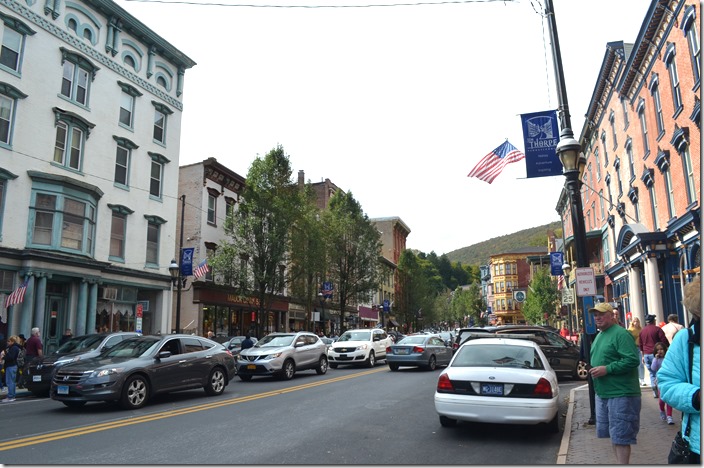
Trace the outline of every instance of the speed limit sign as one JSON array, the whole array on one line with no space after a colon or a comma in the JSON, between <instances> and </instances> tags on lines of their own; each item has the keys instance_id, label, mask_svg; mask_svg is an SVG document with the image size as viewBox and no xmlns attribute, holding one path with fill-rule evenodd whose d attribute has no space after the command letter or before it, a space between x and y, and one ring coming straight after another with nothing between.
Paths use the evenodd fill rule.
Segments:
<instances>
[{"instance_id":1,"label":"speed limit sign","mask_svg":"<svg viewBox=\"0 0 704 468\"><path fill-rule=\"evenodd\" d=\"M571 305L575 303L574 291L575 290L570 288L566 288L562 290L562 304L565 305Z\"/></svg>"}]
</instances>

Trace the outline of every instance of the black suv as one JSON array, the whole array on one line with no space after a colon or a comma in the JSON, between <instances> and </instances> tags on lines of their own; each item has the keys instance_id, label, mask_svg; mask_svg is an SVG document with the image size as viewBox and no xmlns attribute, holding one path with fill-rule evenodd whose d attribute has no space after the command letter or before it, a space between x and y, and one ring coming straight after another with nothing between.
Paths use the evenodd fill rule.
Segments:
<instances>
[{"instance_id":1,"label":"black suv","mask_svg":"<svg viewBox=\"0 0 704 468\"><path fill-rule=\"evenodd\" d=\"M483 328L481 327L475 327L461 328L457 329L455 339L452 345L452 353L456 352L459 348L467 339L470 334L487 333L491 333L498 327L492 326Z\"/></svg>"},{"instance_id":2,"label":"black suv","mask_svg":"<svg viewBox=\"0 0 704 468\"><path fill-rule=\"evenodd\" d=\"M498 334L531 335L531 339L537 343L547 358L550 364L558 375L567 376L577 379L586 379L587 375L586 364L580 360L580 354L578 346L573 342L565 339L556 332L545 327L539 326L517 325L503 325L495 328L492 333Z\"/></svg>"}]
</instances>

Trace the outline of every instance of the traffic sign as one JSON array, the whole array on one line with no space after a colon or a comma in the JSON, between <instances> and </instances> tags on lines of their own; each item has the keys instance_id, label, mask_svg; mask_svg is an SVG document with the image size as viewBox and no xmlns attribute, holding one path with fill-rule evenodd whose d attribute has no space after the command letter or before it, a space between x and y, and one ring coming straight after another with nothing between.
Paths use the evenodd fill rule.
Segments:
<instances>
[{"instance_id":1,"label":"traffic sign","mask_svg":"<svg viewBox=\"0 0 704 468\"><path fill-rule=\"evenodd\" d=\"M581 267L575 269L576 287L576 293L577 297L592 296L596 295L596 280L593 268L589 267Z\"/></svg>"},{"instance_id":2,"label":"traffic sign","mask_svg":"<svg viewBox=\"0 0 704 468\"><path fill-rule=\"evenodd\" d=\"M575 303L574 290L574 289L569 288L565 288L563 289L562 290L562 304L565 305L571 305Z\"/></svg>"}]
</instances>

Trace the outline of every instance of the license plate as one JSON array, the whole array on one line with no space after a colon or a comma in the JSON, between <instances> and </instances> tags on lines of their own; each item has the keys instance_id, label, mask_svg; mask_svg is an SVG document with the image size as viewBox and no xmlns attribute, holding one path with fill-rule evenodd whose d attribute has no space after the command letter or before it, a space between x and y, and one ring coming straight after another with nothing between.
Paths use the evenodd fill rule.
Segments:
<instances>
[{"instance_id":1,"label":"license plate","mask_svg":"<svg viewBox=\"0 0 704 468\"><path fill-rule=\"evenodd\" d=\"M69 387L64 385L61 385L57 387L57 394L63 395L67 395L69 392Z\"/></svg>"},{"instance_id":2,"label":"license plate","mask_svg":"<svg viewBox=\"0 0 704 468\"><path fill-rule=\"evenodd\" d=\"M248 370L254 370L256 369L256 365L252 364L249 364L246 366Z\"/></svg>"},{"instance_id":3,"label":"license plate","mask_svg":"<svg viewBox=\"0 0 704 468\"><path fill-rule=\"evenodd\" d=\"M42 378L42 376L40 375L34 375L33 378L33 382L41 382Z\"/></svg>"},{"instance_id":4,"label":"license plate","mask_svg":"<svg viewBox=\"0 0 704 468\"><path fill-rule=\"evenodd\" d=\"M504 390L503 384L487 384L483 383L481 386L481 395L499 396L503 396Z\"/></svg>"},{"instance_id":5,"label":"license plate","mask_svg":"<svg viewBox=\"0 0 704 468\"><path fill-rule=\"evenodd\" d=\"M405 355L409 354L409 350L407 349L398 349L396 352L396 354L403 355Z\"/></svg>"},{"instance_id":6,"label":"license plate","mask_svg":"<svg viewBox=\"0 0 704 468\"><path fill-rule=\"evenodd\" d=\"M338 357L343 358L347 358L347 355L345 354L340 354L340 356Z\"/></svg>"}]
</instances>

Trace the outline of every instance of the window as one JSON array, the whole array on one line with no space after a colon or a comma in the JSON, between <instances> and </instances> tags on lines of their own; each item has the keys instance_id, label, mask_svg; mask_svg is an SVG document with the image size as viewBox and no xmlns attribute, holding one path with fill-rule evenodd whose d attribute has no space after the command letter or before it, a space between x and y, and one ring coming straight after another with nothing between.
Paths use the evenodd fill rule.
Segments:
<instances>
[{"instance_id":1,"label":"window","mask_svg":"<svg viewBox=\"0 0 704 468\"><path fill-rule=\"evenodd\" d=\"M615 151L618 145L617 140L617 136L615 124L615 115L613 111L612 111L609 117L609 120L612 132L613 146L613 148Z\"/></svg>"},{"instance_id":2,"label":"window","mask_svg":"<svg viewBox=\"0 0 704 468\"><path fill-rule=\"evenodd\" d=\"M77 171L81 171L84 149L84 145L90 130L94 125L84 120L77 115L54 107L55 116L56 134L54 154L53 162L57 164Z\"/></svg>"},{"instance_id":3,"label":"window","mask_svg":"<svg viewBox=\"0 0 704 468\"><path fill-rule=\"evenodd\" d=\"M207 223L211 225L217 225L217 200L220 194L217 190L208 187L207 212Z\"/></svg>"},{"instance_id":4,"label":"window","mask_svg":"<svg viewBox=\"0 0 704 468\"><path fill-rule=\"evenodd\" d=\"M592 202L591 207L591 211L593 219L593 225L595 229L598 227L597 220L597 213L595 207L595 202Z\"/></svg>"},{"instance_id":5,"label":"window","mask_svg":"<svg viewBox=\"0 0 704 468\"><path fill-rule=\"evenodd\" d=\"M617 198L620 198L623 194L623 186L620 171L620 158L617 157L615 161L614 162L615 173L617 178L618 186L618 194Z\"/></svg>"},{"instance_id":6,"label":"window","mask_svg":"<svg viewBox=\"0 0 704 468\"><path fill-rule=\"evenodd\" d=\"M597 181L601 181L601 169L599 157L599 149L595 148L594 152Z\"/></svg>"},{"instance_id":7,"label":"window","mask_svg":"<svg viewBox=\"0 0 704 468\"><path fill-rule=\"evenodd\" d=\"M610 253L609 246L608 237L607 233L605 233L602 238L602 250L604 265L608 265L610 262Z\"/></svg>"},{"instance_id":8,"label":"window","mask_svg":"<svg viewBox=\"0 0 704 468\"><path fill-rule=\"evenodd\" d=\"M671 176L671 172L669 168L663 172L663 177L664 175L667 196L668 206L668 219L674 218L675 214L675 203L673 185Z\"/></svg>"},{"instance_id":9,"label":"window","mask_svg":"<svg viewBox=\"0 0 704 468\"><path fill-rule=\"evenodd\" d=\"M697 195L697 187L695 184L694 174L689 145L689 128L682 128L675 124L674 134L670 142L682 159L682 166L683 168L687 194L688 204L692 204L698 200Z\"/></svg>"},{"instance_id":10,"label":"window","mask_svg":"<svg viewBox=\"0 0 704 468\"><path fill-rule=\"evenodd\" d=\"M662 105L659 90L659 82L657 74L654 74L652 81L651 80L650 90L655 110L655 114L658 133L658 139L662 137L665 132L663 116L662 111Z\"/></svg>"},{"instance_id":11,"label":"window","mask_svg":"<svg viewBox=\"0 0 704 468\"><path fill-rule=\"evenodd\" d=\"M156 161L151 161L150 182L150 195L155 196L153 197L161 198L161 188L163 172L163 165Z\"/></svg>"},{"instance_id":12,"label":"window","mask_svg":"<svg viewBox=\"0 0 704 468\"><path fill-rule=\"evenodd\" d=\"M673 107L675 110L675 116L679 114L683 107L679 80L676 63L674 59L675 55L675 46L673 43L669 43L663 58L669 73L672 92Z\"/></svg>"},{"instance_id":13,"label":"window","mask_svg":"<svg viewBox=\"0 0 704 468\"><path fill-rule=\"evenodd\" d=\"M8 184L8 180L17 178L17 176L1 168L0 169L0 241L2 238L2 228L5 210L5 205L6 193Z\"/></svg>"},{"instance_id":14,"label":"window","mask_svg":"<svg viewBox=\"0 0 704 468\"><path fill-rule=\"evenodd\" d=\"M607 149L606 140L606 132L602 130L601 139L604 155L604 167L608 166L609 161Z\"/></svg>"},{"instance_id":15,"label":"window","mask_svg":"<svg viewBox=\"0 0 704 468\"><path fill-rule=\"evenodd\" d=\"M2 32L2 44L0 48L0 67L17 74L20 74L26 36L37 33L19 20L0 13L0 17L4 24L4 28Z\"/></svg>"},{"instance_id":16,"label":"window","mask_svg":"<svg viewBox=\"0 0 704 468\"><path fill-rule=\"evenodd\" d=\"M653 184L648 186L650 194L651 202L651 208L653 220L653 230L659 230L658 211L658 203L655 189Z\"/></svg>"},{"instance_id":17,"label":"window","mask_svg":"<svg viewBox=\"0 0 704 468\"><path fill-rule=\"evenodd\" d=\"M632 179L635 178L635 165L631 139L629 138L626 144L626 151L628 159L629 167L630 178Z\"/></svg>"},{"instance_id":18,"label":"window","mask_svg":"<svg viewBox=\"0 0 704 468\"><path fill-rule=\"evenodd\" d=\"M0 82L0 145L10 146L13 132L15 111L17 99L28 97L11 85Z\"/></svg>"},{"instance_id":19,"label":"window","mask_svg":"<svg viewBox=\"0 0 704 468\"><path fill-rule=\"evenodd\" d=\"M603 221L605 218L604 198L603 189L601 189L599 193L600 209L600 216Z\"/></svg>"},{"instance_id":20,"label":"window","mask_svg":"<svg viewBox=\"0 0 704 468\"><path fill-rule=\"evenodd\" d=\"M138 146L129 140L121 137L113 136L117 144L115 168L114 182L119 185L126 187L129 186L129 178L131 159L131 150L138 148Z\"/></svg>"},{"instance_id":21,"label":"window","mask_svg":"<svg viewBox=\"0 0 704 468\"><path fill-rule=\"evenodd\" d=\"M621 102L623 115L624 125L624 130L628 129L629 125L627 99L625 98L621 98L620 100Z\"/></svg>"},{"instance_id":22,"label":"window","mask_svg":"<svg viewBox=\"0 0 704 468\"><path fill-rule=\"evenodd\" d=\"M645 111L645 104L642 99L638 107L638 115L640 123L643 145L644 156L649 154L650 150L649 148L648 135L647 125ZM632 175L634 175L633 168L632 169ZM629 153L629 162L631 156Z\"/></svg>"},{"instance_id":23,"label":"window","mask_svg":"<svg viewBox=\"0 0 704 468\"><path fill-rule=\"evenodd\" d=\"M159 268L159 252L160 230L161 225L167 221L157 216L145 215L145 219L148 221L147 230L146 253L146 263L148 267Z\"/></svg>"},{"instance_id":24,"label":"window","mask_svg":"<svg viewBox=\"0 0 704 468\"><path fill-rule=\"evenodd\" d=\"M125 256L126 221L126 216L119 212L113 212L112 216L111 233L109 251L109 255L111 259L124 260Z\"/></svg>"},{"instance_id":25,"label":"window","mask_svg":"<svg viewBox=\"0 0 704 468\"><path fill-rule=\"evenodd\" d=\"M639 207L638 200L639 202L638 191L638 187L631 187L629 191L628 196L630 200L634 207L634 214L635 222L640 222L640 216Z\"/></svg>"},{"instance_id":26,"label":"window","mask_svg":"<svg viewBox=\"0 0 704 468\"><path fill-rule=\"evenodd\" d=\"M226 208L226 218L231 218L233 215L234 217L236 200L230 197L225 197Z\"/></svg>"},{"instance_id":27,"label":"window","mask_svg":"<svg viewBox=\"0 0 704 468\"><path fill-rule=\"evenodd\" d=\"M134 129L134 113L136 98L143 94L129 84L118 81L118 84L122 90L120 99L119 122L120 125L129 129Z\"/></svg>"},{"instance_id":28,"label":"window","mask_svg":"<svg viewBox=\"0 0 704 468\"><path fill-rule=\"evenodd\" d=\"M35 191L32 197L33 203L30 209L31 236L30 245L50 247L59 250L64 250L92 255L95 230L95 221L96 205L93 199L81 199L68 195L79 190L65 189L66 193Z\"/></svg>"},{"instance_id":29,"label":"window","mask_svg":"<svg viewBox=\"0 0 704 468\"><path fill-rule=\"evenodd\" d=\"M609 174L608 173L605 179L605 181L607 185L609 205L609 211L612 207L613 203L611 187L610 183L611 179Z\"/></svg>"},{"instance_id":30,"label":"window","mask_svg":"<svg viewBox=\"0 0 704 468\"><path fill-rule=\"evenodd\" d=\"M84 106L88 105L89 84L93 75L92 71L87 67L85 59L75 61L71 60L77 55L67 53L63 61L63 73L61 91L61 95L73 102Z\"/></svg>"},{"instance_id":31,"label":"window","mask_svg":"<svg viewBox=\"0 0 704 468\"><path fill-rule=\"evenodd\" d=\"M152 101L155 108L153 134L153 140L162 145L166 145L166 136L167 116L173 113L167 106L154 101Z\"/></svg>"},{"instance_id":32,"label":"window","mask_svg":"<svg viewBox=\"0 0 704 468\"><path fill-rule=\"evenodd\" d=\"M591 212L588 210L586 214L587 226L587 231L591 231L592 229L592 221Z\"/></svg>"},{"instance_id":33,"label":"window","mask_svg":"<svg viewBox=\"0 0 704 468\"><path fill-rule=\"evenodd\" d=\"M692 64L693 80L695 84L695 90L698 86L700 81L700 43L697 29L696 14L696 10L694 6L688 6L685 12L682 24L682 28L686 36L687 40Z\"/></svg>"}]
</instances>

